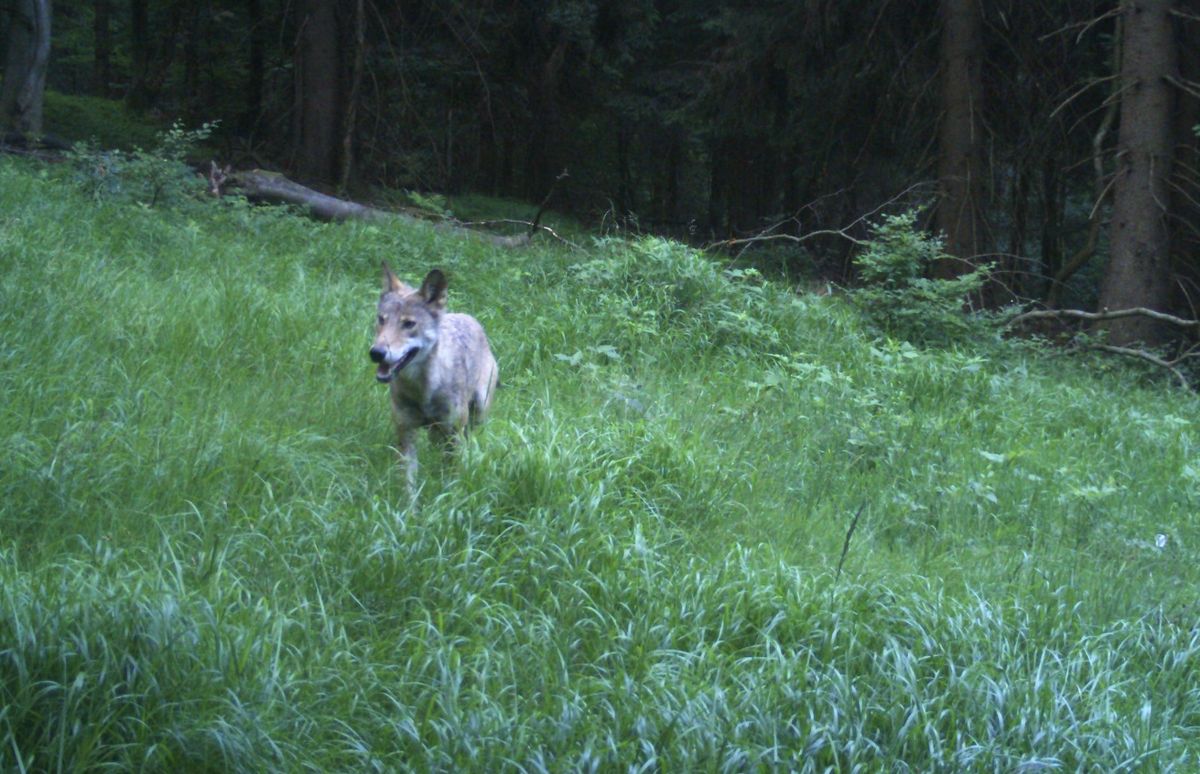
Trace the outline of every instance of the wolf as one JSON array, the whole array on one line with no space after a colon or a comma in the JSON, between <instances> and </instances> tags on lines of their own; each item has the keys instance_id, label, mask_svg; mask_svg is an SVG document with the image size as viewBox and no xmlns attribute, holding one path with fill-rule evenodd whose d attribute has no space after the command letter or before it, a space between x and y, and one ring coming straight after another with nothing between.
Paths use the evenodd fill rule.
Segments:
<instances>
[{"instance_id":1,"label":"wolf","mask_svg":"<svg viewBox=\"0 0 1200 774\"><path fill-rule=\"evenodd\" d=\"M376 380L390 385L391 407L410 496L415 494L417 467L415 438L419 428L426 427L431 438L449 452L467 428L482 423L491 406L498 380L498 367L482 325L471 315L446 312L447 279L441 269L431 269L417 291L400 281L384 261L382 291L378 306L374 341L368 354L377 365Z\"/></svg>"}]
</instances>

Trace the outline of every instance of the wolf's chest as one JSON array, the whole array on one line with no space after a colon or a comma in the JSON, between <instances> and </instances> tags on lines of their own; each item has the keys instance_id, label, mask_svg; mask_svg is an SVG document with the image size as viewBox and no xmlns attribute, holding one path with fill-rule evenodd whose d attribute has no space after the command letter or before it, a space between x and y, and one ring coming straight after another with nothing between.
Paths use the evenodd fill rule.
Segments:
<instances>
[{"instance_id":1,"label":"wolf's chest","mask_svg":"<svg viewBox=\"0 0 1200 774\"><path fill-rule=\"evenodd\" d=\"M448 396L444 392L437 390L429 390L427 384L403 380L399 380L393 384L392 395L393 404L396 411L408 418L411 424L427 425L448 420L452 407Z\"/></svg>"}]
</instances>

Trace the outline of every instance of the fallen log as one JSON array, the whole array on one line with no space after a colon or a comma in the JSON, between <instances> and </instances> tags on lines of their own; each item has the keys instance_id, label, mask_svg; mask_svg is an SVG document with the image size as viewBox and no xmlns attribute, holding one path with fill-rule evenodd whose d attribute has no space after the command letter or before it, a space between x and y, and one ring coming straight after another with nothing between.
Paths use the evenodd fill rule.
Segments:
<instances>
[{"instance_id":1,"label":"fallen log","mask_svg":"<svg viewBox=\"0 0 1200 774\"><path fill-rule=\"evenodd\" d=\"M257 169L235 172L220 169L214 164L210 173L210 191L219 196L225 188L237 189L251 200L291 204L304 209L310 216L320 220L339 222L348 220L416 222L420 219L405 213L386 210L324 194L295 182L280 174ZM451 221L437 221L430 224L437 230L485 241L499 247L519 247L530 243L530 234L523 234L508 236L482 233L459 225Z\"/></svg>"},{"instance_id":2,"label":"fallen log","mask_svg":"<svg viewBox=\"0 0 1200 774\"><path fill-rule=\"evenodd\" d=\"M1015 315L1002 324L1007 328L1012 328L1031 321L1052 320L1061 323L1066 319L1088 322L1098 322L1135 316L1142 316L1173 325L1195 334L1200 331L1200 320L1183 318L1146 308L1137 307L1125 309L1094 312L1071 309L1045 309L1028 311ZM1200 345L1190 346L1172 358L1163 357L1148 350L1111 345L1098 341L1082 340L1075 345L1081 349L1101 351L1141 360L1170 371L1185 390L1191 386L1188 377L1179 366L1186 361L1200 358Z\"/></svg>"}]
</instances>

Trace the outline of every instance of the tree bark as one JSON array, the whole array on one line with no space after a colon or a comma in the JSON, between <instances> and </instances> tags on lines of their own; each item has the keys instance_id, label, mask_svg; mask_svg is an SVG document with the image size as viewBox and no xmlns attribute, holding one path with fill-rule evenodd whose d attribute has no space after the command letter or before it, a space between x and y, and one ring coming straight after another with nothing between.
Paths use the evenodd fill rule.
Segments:
<instances>
[{"instance_id":1,"label":"tree bark","mask_svg":"<svg viewBox=\"0 0 1200 774\"><path fill-rule=\"evenodd\" d=\"M540 70L531 92L534 102L533 126L529 137L524 186L524 194L532 200L542 196L552 183L554 162L552 156L556 149L556 140L559 121L558 96L569 40L564 31Z\"/></svg>"},{"instance_id":2,"label":"tree bark","mask_svg":"<svg viewBox=\"0 0 1200 774\"><path fill-rule=\"evenodd\" d=\"M1165 312L1170 296L1170 232L1167 207L1170 197L1169 181L1173 157L1173 119L1174 95L1168 80L1176 72L1177 56L1170 15L1172 0L1135 0L1124 7L1121 79L1122 91L1113 211L1110 229L1110 254L1101 287L1099 306L1102 311L1143 307ZM1166 340L1166 331L1152 318L1129 317L1106 323L1110 344L1123 345L1139 342L1154 346Z\"/></svg>"},{"instance_id":3,"label":"tree bark","mask_svg":"<svg viewBox=\"0 0 1200 774\"><path fill-rule=\"evenodd\" d=\"M986 251L983 199L985 175L982 112L982 47L981 38L982 16L978 0L940 0L942 27L941 50L941 97L942 115L939 129L938 174L941 190L936 215L936 225L945 235L945 251L952 259L941 261L936 268L937 275L946 278L958 276L972 270L969 259Z\"/></svg>"},{"instance_id":4,"label":"tree bark","mask_svg":"<svg viewBox=\"0 0 1200 774\"><path fill-rule=\"evenodd\" d=\"M341 166L338 189L344 194L350 187L354 172L354 156L358 101L364 63L365 39L365 15L364 0L358 0L355 4L353 27L353 62L350 75L350 89L345 101L346 105L342 130L343 137L342 142Z\"/></svg>"},{"instance_id":5,"label":"tree bark","mask_svg":"<svg viewBox=\"0 0 1200 774\"><path fill-rule=\"evenodd\" d=\"M1172 289L1172 307L1180 309L1188 308L1193 316L1200 316L1200 301L1195 290L1200 287L1200 199L1196 198L1200 190L1200 139L1195 132L1200 123L1200 95L1181 90L1176 93L1179 103L1177 107L1174 132L1175 150L1172 191L1170 206L1172 218L1170 253L1173 269L1183 281L1175 283ZM1180 29L1179 66L1181 82L1200 83L1200 50L1195 46L1184 43Z\"/></svg>"},{"instance_id":6,"label":"tree bark","mask_svg":"<svg viewBox=\"0 0 1200 774\"><path fill-rule=\"evenodd\" d=\"M247 197L255 200L291 204L302 208L312 217L320 220L340 222L349 220L418 222L417 218L403 213L384 210L327 195L306 187L278 174L261 170L251 170L229 174L222 179L228 187L239 189ZM496 246L513 248L528 244L531 238L529 234L506 236L488 234L466 228L453 222L440 221L432 224L433 229L461 236L483 240ZM216 186L216 193L220 193L220 186Z\"/></svg>"},{"instance_id":7,"label":"tree bark","mask_svg":"<svg viewBox=\"0 0 1200 774\"><path fill-rule=\"evenodd\" d=\"M207 38L207 31L203 22L204 10L199 0L189 0L184 12L189 19L184 28L183 50L185 113L193 121L203 110L204 96L201 91L202 65L201 41Z\"/></svg>"},{"instance_id":8,"label":"tree bark","mask_svg":"<svg viewBox=\"0 0 1200 774\"><path fill-rule=\"evenodd\" d=\"M6 11L8 35L3 86L0 90L0 116L5 128L24 134L40 134L43 127L43 105L46 75L50 46L50 31L51 17L50 0L13 0Z\"/></svg>"},{"instance_id":9,"label":"tree bark","mask_svg":"<svg viewBox=\"0 0 1200 774\"><path fill-rule=\"evenodd\" d=\"M303 179L331 183L338 181L338 162L339 120L342 108L340 68L340 40L336 0L303 0L299 5L299 30L296 53L296 122L293 143L296 173Z\"/></svg>"},{"instance_id":10,"label":"tree bark","mask_svg":"<svg viewBox=\"0 0 1200 774\"><path fill-rule=\"evenodd\" d=\"M112 37L110 24L112 9L112 0L94 0L93 11L93 91L100 96L108 96L112 77L111 57L112 51Z\"/></svg>"},{"instance_id":11,"label":"tree bark","mask_svg":"<svg viewBox=\"0 0 1200 774\"><path fill-rule=\"evenodd\" d=\"M241 130L250 134L256 127L263 110L263 84L265 65L266 34L261 0L246 0L249 28L248 69L246 87L246 101L241 121Z\"/></svg>"},{"instance_id":12,"label":"tree bark","mask_svg":"<svg viewBox=\"0 0 1200 774\"><path fill-rule=\"evenodd\" d=\"M147 0L130 0L129 6L130 16L130 48L132 59L132 75L126 98L127 103L132 107L141 109L147 107L150 101L147 82L149 77L150 49L148 7Z\"/></svg>"}]
</instances>

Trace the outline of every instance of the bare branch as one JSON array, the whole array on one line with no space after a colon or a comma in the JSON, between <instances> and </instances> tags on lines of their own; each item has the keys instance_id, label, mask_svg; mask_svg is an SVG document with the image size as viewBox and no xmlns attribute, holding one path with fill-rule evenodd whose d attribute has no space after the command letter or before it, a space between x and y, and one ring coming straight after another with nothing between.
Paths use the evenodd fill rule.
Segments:
<instances>
[{"instance_id":1,"label":"bare branch","mask_svg":"<svg viewBox=\"0 0 1200 774\"><path fill-rule=\"evenodd\" d=\"M1149 352L1142 350L1106 344L1087 344L1086 348L1139 359L1170 371L1179 382L1181 387L1185 389L1189 389L1189 384L1183 373L1174 366L1179 360L1168 361L1156 356Z\"/></svg>"},{"instance_id":2,"label":"bare branch","mask_svg":"<svg viewBox=\"0 0 1200 774\"><path fill-rule=\"evenodd\" d=\"M1200 22L1200 15L1192 14L1185 11L1177 7L1173 7L1168 10L1168 13L1182 19L1190 21Z\"/></svg>"},{"instance_id":3,"label":"bare branch","mask_svg":"<svg viewBox=\"0 0 1200 774\"><path fill-rule=\"evenodd\" d=\"M459 221L458 225L468 228L480 227L485 228L497 225L516 225L528 227L530 236L537 231L544 232L556 240L578 251L583 251L585 248L563 237L551 228L534 222L512 219L495 219L479 221Z\"/></svg>"},{"instance_id":4,"label":"bare branch","mask_svg":"<svg viewBox=\"0 0 1200 774\"><path fill-rule=\"evenodd\" d=\"M1167 82L1195 98L1200 98L1200 86L1188 80L1169 75L1164 78Z\"/></svg>"},{"instance_id":5,"label":"bare branch","mask_svg":"<svg viewBox=\"0 0 1200 774\"><path fill-rule=\"evenodd\" d=\"M544 213L560 182L570 176L568 171L565 167L562 172L556 177L539 206L539 207L530 225L528 234L531 238L533 234L538 228L541 218Z\"/></svg>"},{"instance_id":6,"label":"bare branch","mask_svg":"<svg viewBox=\"0 0 1200 774\"><path fill-rule=\"evenodd\" d=\"M857 527L860 518L866 506L865 501L859 508L852 519L846 534L842 550L835 573L835 580L840 578L841 572L850 547L851 539Z\"/></svg>"},{"instance_id":7,"label":"bare branch","mask_svg":"<svg viewBox=\"0 0 1200 774\"><path fill-rule=\"evenodd\" d=\"M1076 38L1077 43L1089 29L1107 18L1121 14L1125 9L1119 5L1118 6L1103 14L1087 21L1067 25L1055 31L1042 36L1038 42L1043 42L1052 37L1059 35L1076 28L1081 28Z\"/></svg>"},{"instance_id":8,"label":"bare branch","mask_svg":"<svg viewBox=\"0 0 1200 774\"><path fill-rule=\"evenodd\" d=\"M858 246L866 246L867 242L851 235L850 231L889 206L918 190L934 184L928 181L921 181L911 185L840 229L823 229L799 235L771 233L789 223L799 223L799 214L813 205L806 205L800 209L795 217L773 224L752 237L719 241L706 245L706 249L747 245L767 241L782 240L800 244L821 236L836 236L847 240Z\"/></svg>"},{"instance_id":9,"label":"bare branch","mask_svg":"<svg viewBox=\"0 0 1200 774\"><path fill-rule=\"evenodd\" d=\"M1047 118L1052 119L1069 104L1093 87L1120 77L1116 74L1092 79L1056 107Z\"/></svg>"},{"instance_id":10,"label":"bare branch","mask_svg":"<svg viewBox=\"0 0 1200 774\"><path fill-rule=\"evenodd\" d=\"M1200 328L1200 320L1191 320L1145 308L1138 307L1128 309L1098 312L1089 312L1071 309L1059 309L1033 310L1016 315L1005 323L1006 326L1014 326L1027 321L1037 319L1055 319L1068 318L1092 321L1103 321L1138 316L1142 316L1184 328Z\"/></svg>"}]
</instances>

